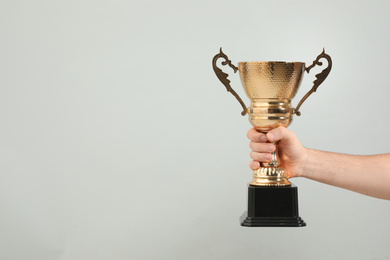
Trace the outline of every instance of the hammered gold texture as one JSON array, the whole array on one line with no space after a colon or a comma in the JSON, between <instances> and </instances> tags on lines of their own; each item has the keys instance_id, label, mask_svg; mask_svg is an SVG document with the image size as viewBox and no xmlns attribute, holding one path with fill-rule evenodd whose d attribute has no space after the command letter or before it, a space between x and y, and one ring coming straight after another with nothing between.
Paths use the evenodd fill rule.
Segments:
<instances>
[{"instance_id":1,"label":"hammered gold texture","mask_svg":"<svg viewBox=\"0 0 390 260\"><path fill-rule=\"evenodd\" d=\"M254 99L264 98L271 99L269 98L284 99L292 99L296 94L301 83L305 69L305 63L301 62L240 62L238 67L240 72L240 77L246 93L251 100Z\"/></svg>"}]
</instances>

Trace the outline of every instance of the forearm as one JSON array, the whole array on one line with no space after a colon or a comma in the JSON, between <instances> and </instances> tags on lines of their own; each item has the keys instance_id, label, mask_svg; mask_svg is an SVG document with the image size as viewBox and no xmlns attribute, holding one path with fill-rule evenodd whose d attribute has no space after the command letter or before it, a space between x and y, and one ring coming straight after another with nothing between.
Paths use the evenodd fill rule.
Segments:
<instances>
[{"instance_id":1,"label":"forearm","mask_svg":"<svg viewBox=\"0 0 390 260\"><path fill-rule=\"evenodd\" d=\"M347 189L367 195L384 199L390 199L390 154L386 154L366 156L352 155L343 154L319 151L320 150L307 149L307 158L303 167L301 176L317 181L339 187Z\"/></svg>"}]
</instances>

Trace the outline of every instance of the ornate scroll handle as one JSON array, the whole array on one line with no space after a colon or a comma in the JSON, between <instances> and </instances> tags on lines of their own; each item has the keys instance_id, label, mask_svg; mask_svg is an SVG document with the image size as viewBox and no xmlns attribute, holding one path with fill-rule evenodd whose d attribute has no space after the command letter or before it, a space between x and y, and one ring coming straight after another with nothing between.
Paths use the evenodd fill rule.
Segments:
<instances>
[{"instance_id":1,"label":"ornate scroll handle","mask_svg":"<svg viewBox=\"0 0 390 260\"><path fill-rule=\"evenodd\" d=\"M222 52L222 48L220 48L220 53L214 56L213 60L212 61L213 69L215 73L218 78L226 88L229 93L230 91L239 102L243 108L243 110L240 115L244 116L247 112L247 108L245 104L239 96L232 88L230 85L230 81L228 78L228 74L224 73L217 65L217 61L219 58L223 58L226 60L222 62L223 67L224 66L229 65L234 71L234 73L236 73L238 69L237 67L233 65L226 55Z\"/></svg>"},{"instance_id":2,"label":"ornate scroll handle","mask_svg":"<svg viewBox=\"0 0 390 260\"><path fill-rule=\"evenodd\" d=\"M321 73L317 74L316 77L317 79L313 82L314 84L312 88L301 100L298 104L294 111L294 113L298 116L302 115L299 109L305 100L314 92L315 92L327 77L331 70L332 66L332 61L331 57L327 54L326 54L324 49L323 48L323 52L319 55L317 57L309 67L305 68L305 72L309 73L311 69L317 65L322 66L323 63L319 61L320 59L324 58L326 59L328 63L328 67L324 69Z\"/></svg>"}]
</instances>

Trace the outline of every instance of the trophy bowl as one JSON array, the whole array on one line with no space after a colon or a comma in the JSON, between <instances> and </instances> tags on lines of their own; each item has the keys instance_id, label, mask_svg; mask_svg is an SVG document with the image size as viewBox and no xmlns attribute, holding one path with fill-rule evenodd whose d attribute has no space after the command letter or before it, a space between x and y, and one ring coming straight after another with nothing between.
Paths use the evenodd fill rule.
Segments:
<instances>
[{"instance_id":1,"label":"trophy bowl","mask_svg":"<svg viewBox=\"0 0 390 260\"><path fill-rule=\"evenodd\" d=\"M238 68L242 84L247 95L251 101L251 106L246 110L249 115L249 120L256 130L263 132L267 132L279 126L288 127L291 123L293 118L294 110L291 104L291 99L294 98L302 81L305 69L305 63L299 62L240 62Z\"/></svg>"}]
</instances>

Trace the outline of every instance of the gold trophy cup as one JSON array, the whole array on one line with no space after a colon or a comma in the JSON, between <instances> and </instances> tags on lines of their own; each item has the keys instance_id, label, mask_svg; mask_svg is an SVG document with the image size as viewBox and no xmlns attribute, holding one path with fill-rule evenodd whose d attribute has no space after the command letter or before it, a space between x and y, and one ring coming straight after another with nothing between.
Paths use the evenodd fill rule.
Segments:
<instances>
[{"instance_id":1,"label":"gold trophy cup","mask_svg":"<svg viewBox=\"0 0 390 260\"><path fill-rule=\"evenodd\" d=\"M257 131L265 133L279 126L287 127L291 124L294 114L301 115L299 110L302 104L319 86L327 77L332 67L331 57L323 51L313 62L309 67L305 67L305 62L264 61L239 62L237 67L233 65L227 56L221 50L212 60L213 68L216 75L229 92L235 96L243 108L242 115L248 114L250 122ZM253 171L253 179L249 184L248 212L244 214L241 225L246 226L306 226L305 222L298 216L298 210L297 187L288 180L287 173L278 159L278 149L272 153L274 159L269 163L262 163L260 169ZM301 83L305 70L308 74L315 65L323 66L321 59L327 59L328 65L321 73L317 74L312 88L302 99L294 109L291 104L291 100L295 97ZM248 108L236 92L232 89L228 75L217 66L218 59L223 59L222 65L231 67L235 73L239 71L242 84L247 95L251 101L251 106Z\"/></svg>"}]
</instances>

